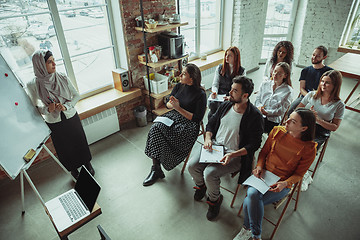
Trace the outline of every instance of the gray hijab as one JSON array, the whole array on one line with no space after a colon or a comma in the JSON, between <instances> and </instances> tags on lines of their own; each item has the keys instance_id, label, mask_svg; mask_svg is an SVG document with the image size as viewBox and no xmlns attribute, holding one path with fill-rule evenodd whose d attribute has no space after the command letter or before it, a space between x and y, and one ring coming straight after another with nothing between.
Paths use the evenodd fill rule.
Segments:
<instances>
[{"instance_id":1,"label":"gray hijab","mask_svg":"<svg viewBox=\"0 0 360 240\"><path fill-rule=\"evenodd\" d=\"M43 50L39 50L34 53L32 58L34 74L35 74L35 80L39 97L43 103L47 105L51 103L49 97L57 103L64 103L71 100L71 94L70 90L68 86L68 82L67 77L63 74L57 72L49 74L46 68L45 58L44 58L47 51Z\"/></svg>"}]
</instances>

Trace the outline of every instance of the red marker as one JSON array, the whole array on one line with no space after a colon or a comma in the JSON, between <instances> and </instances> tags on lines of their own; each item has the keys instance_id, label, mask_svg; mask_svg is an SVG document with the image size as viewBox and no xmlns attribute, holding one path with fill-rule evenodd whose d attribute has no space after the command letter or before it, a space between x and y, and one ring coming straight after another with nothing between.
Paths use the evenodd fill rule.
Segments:
<instances>
[{"instance_id":1,"label":"red marker","mask_svg":"<svg viewBox=\"0 0 360 240\"><path fill-rule=\"evenodd\" d=\"M18 106L18 102L15 102L15 105Z\"/></svg>"},{"instance_id":2,"label":"red marker","mask_svg":"<svg viewBox=\"0 0 360 240\"><path fill-rule=\"evenodd\" d=\"M8 75L9 74L5 73L5 76L8 77Z\"/></svg>"}]
</instances>

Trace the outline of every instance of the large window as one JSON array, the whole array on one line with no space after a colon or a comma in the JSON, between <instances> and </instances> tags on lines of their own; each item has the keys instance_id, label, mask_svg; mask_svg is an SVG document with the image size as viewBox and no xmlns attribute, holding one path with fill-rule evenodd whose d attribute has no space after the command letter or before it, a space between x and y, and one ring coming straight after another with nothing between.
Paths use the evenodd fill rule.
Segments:
<instances>
[{"instance_id":1,"label":"large window","mask_svg":"<svg viewBox=\"0 0 360 240\"><path fill-rule=\"evenodd\" d=\"M25 84L34 77L31 59L33 52L39 49L47 49L52 51L57 64L57 71L65 72L70 78L83 96L102 89L110 88L112 85L112 77L111 72L115 67L114 46L112 40L109 22L107 1L103 0L90 0L86 1L78 0L64 0L60 1L50 0L29 0L25 1L7 0L0 3L0 51L11 67Z\"/></svg>"},{"instance_id":2,"label":"large window","mask_svg":"<svg viewBox=\"0 0 360 240\"><path fill-rule=\"evenodd\" d=\"M274 47L279 41L286 40L291 40L290 38L292 33L293 27L294 18L293 9L296 9L296 0L268 0L268 6L267 10L265 26L263 42L261 58L265 60L271 56Z\"/></svg>"},{"instance_id":3,"label":"large window","mask_svg":"<svg viewBox=\"0 0 360 240\"><path fill-rule=\"evenodd\" d=\"M345 48L348 49L353 49L360 50L360 0L354 0L350 10L349 14L340 43L340 46Z\"/></svg>"},{"instance_id":4,"label":"large window","mask_svg":"<svg viewBox=\"0 0 360 240\"><path fill-rule=\"evenodd\" d=\"M185 38L186 46L185 50L190 54L190 59L198 57L202 54L208 54L220 50L222 47L222 28L223 0L179 0L179 9L181 17L181 21L189 22L190 24L181 28L181 34L183 34Z\"/></svg>"}]
</instances>

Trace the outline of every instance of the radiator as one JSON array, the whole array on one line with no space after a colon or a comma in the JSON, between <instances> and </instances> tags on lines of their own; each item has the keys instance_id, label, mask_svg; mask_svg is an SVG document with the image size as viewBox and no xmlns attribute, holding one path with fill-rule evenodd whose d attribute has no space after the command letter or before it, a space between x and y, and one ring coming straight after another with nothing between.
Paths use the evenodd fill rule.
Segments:
<instances>
[{"instance_id":1,"label":"radiator","mask_svg":"<svg viewBox=\"0 0 360 240\"><path fill-rule=\"evenodd\" d=\"M113 107L97 114L82 120L81 121L83 127L89 144L91 144L116 132L120 130L116 109L117 108Z\"/></svg>"},{"instance_id":2,"label":"radiator","mask_svg":"<svg viewBox=\"0 0 360 240\"><path fill-rule=\"evenodd\" d=\"M208 69L205 70L201 72L202 78L201 84L206 88L204 89L210 89L212 85L216 68L218 67L216 65L215 67Z\"/></svg>"}]
</instances>

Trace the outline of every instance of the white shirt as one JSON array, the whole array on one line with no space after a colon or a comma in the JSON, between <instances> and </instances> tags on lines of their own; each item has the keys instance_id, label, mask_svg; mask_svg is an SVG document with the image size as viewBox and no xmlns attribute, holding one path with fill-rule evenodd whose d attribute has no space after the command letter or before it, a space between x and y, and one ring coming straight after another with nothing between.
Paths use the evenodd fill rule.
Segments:
<instances>
[{"instance_id":1,"label":"white shirt","mask_svg":"<svg viewBox=\"0 0 360 240\"><path fill-rule=\"evenodd\" d=\"M216 145L220 145L224 146L224 149L226 153L235 151L239 149L240 135L239 137L240 125L243 114L238 113L234 111L234 107L233 105L230 109L221 120L220 125L215 138L214 144Z\"/></svg>"},{"instance_id":2,"label":"white shirt","mask_svg":"<svg viewBox=\"0 0 360 240\"><path fill-rule=\"evenodd\" d=\"M331 122L334 118L339 119L343 119L344 115L345 108L345 104L340 100L335 102L330 102L324 105L321 104L321 98L316 99L315 100L313 96L315 95L316 91L311 91L305 96L301 102L305 105L305 108L310 109L314 105L314 109L317 113L320 118L328 122Z\"/></svg>"},{"instance_id":3,"label":"white shirt","mask_svg":"<svg viewBox=\"0 0 360 240\"><path fill-rule=\"evenodd\" d=\"M46 105L40 100L36 85L36 83L35 79L33 80L27 84L27 92L33 104L37 108L44 118L44 120L48 123L53 123L60 122L61 120L60 111L56 110L52 113L48 112L48 106L44 106ZM67 110L63 111L64 115L68 119L72 117L76 114L76 110L74 107L76 103L80 100L80 96L77 91L67 77L68 83L68 84L72 97L71 101L62 104L66 107Z\"/></svg>"},{"instance_id":4,"label":"white shirt","mask_svg":"<svg viewBox=\"0 0 360 240\"><path fill-rule=\"evenodd\" d=\"M265 106L264 108L266 112L268 112L267 116L268 120L276 123L280 123L284 114L288 108L292 101L292 87L284 83L279 86L273 90L274 82L273 80L264 80L261 85L256 97L255 104L257 108Z\"/></svg>"}]
</instances>

